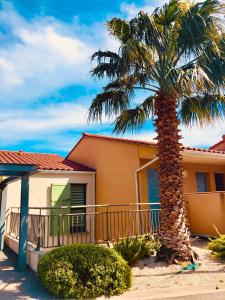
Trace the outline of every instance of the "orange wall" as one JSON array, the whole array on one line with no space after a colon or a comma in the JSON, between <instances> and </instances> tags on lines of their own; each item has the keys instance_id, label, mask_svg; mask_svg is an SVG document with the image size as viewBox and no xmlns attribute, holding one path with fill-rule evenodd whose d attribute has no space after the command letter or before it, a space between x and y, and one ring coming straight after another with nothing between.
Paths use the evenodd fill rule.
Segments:
<instances>
[{"instance_id":1,"label":"orange wall","mask_svg":"<svg viewBox=\"0 0 225 300\"><path fill-rule=\"evenodd\" d=\"M132 203L136 202L135 175L136 169L145 164L157 154L157 147L146 146L91 137L85 136L81 142L77 146L73 152L69 155L69 159L85 164L96 169L97 173L96 178L96 203L99 204ZM198 163L184 163L184 169L187 176L184 180L184 189L185 193L190 193L197 192L196 181L196 172L205 172L209 173L209 191L215 191L215 186L214 173L217 172L225 173L225 165L218 165ZM140 172L140 194L141 202L148 202L147 177L147 168L157 168L157 162Z\"/></svg>"},{"instance_id":2,"label":"orange wall","mask_svg":"<svg viewBox=\"0 0 225 300\"><path fill-rule=\"evenodd\" d=\"M197 192L196 179L196 172L205 172L209 173L209 180L208 184L209 188L209 191L214 191L216 190L215 185L214 173L224 173L225 175L225 166L214 165L198 164L191 164L185 163L184 165L184 169L186 172L187 176L184 180L184 192L187 193L195 193ZM157 163L155 163L142 171L141 171L140 175L141 197L141 202L148 202L148 191L147 176L147 172L149 168L157 169ZM143 164L147 162L145 160L141 160L141 164Z\"/></svg>"},{"instance_id":3,"label":"orange wall","mask_svg":"<svg viewBox=\"0 0 225 300\"><path fill-rule=\"evenodd\" d=\"M89 166L95 168L97 172L96 179L96 204L101 204L136 203L135 172L138 168L146 163L156 155L157 149L154 147L122 142L90 137L85 136L82 140L71 153L68 158ZM195 193L184 197L188 198L189 207L188 208L188 218L191 225L191 232L205 234L212 234L213 230L212 225L214 221L224 234L225 232L225 223L224 219L225 211L224 199L220 198L219 193L207 194L204 199L199 192L197 194L196 179L196 172L209 172L209 183L210 191L215 191L215 187L214 172L218 172L225 173L225 165L213 164L210 160L209 163L184 163L184 168L186 175L184 182L184 189L185 193ZM140 184L140 199L142 203L148 201L147 168L140 172L139 180ZM157 161L148 168L157 168Z\"/></svg>"},{"instance_id":4,"label":"orange wall","mask_svg":"<svg viewBox=\"0 0 225 300\"><path fill-rule=\"evenodd\" d=\"M188 163L184 164L184 168L187 172L187 178L184 179L184 189L185 193L188 193L197 192L196 179L196 172L205 172L209 173L209 179L208 183L209 191L214 191L216 190L215 185L214 173L225 173L225 165L215 165L195 164L186 164Z\"/></svg>"},{"instance_id":5,"label":"orange wall","mask_svg":"<svg viewBox=\"0 0 225 300\"><path fill-rule=\"evenodd\" d=\"M138 150L138 145L94 138L90 137L85 137L78 145L74 151L70 154L68 158L84 164L96 169L97 172L96 177L96 204L103 204L132 203L136 202L135 179L135 170L139 167Z\"/></svg>"},{"instance_id":6,"label":"orange wall","mask_svg":"<svg viewBox=\"0 0 225 300\"><path fill-rule=\"evenodd\" d=\"M223 193L213 192L215 193L208 193L186 194L185 198L187 205L187 210L188 218L190 225L190 229L192 233L196 234L209 235L213 236L217 235L213 225L215 225L221 234L225 234L225 192Z\"/></svg>"}]
</instances>

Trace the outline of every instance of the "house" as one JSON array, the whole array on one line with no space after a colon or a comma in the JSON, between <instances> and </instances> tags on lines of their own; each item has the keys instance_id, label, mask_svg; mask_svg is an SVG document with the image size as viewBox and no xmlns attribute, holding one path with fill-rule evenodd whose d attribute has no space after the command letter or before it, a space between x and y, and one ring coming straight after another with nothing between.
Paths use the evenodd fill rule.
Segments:
<instances>
[{"instance_id":1,"label":"house","mask_svg":"<svg viewBox=\"0 0 225 300\"><path fill-rule=\"evenodd\" d=\"M222 138L223 139L209 148L211 150L225 151L225 135L223 135Z\"/></svg>"},{"instance_id":2,"label":"house","mask_svg":"<svg viewBox=\"0 0 225 300\"><path fill-rule=\"evenodd\" d=\"M160 202L158 190L157 162L157 145L151 142L125 139L84 133L82 137L67 156L67 159L88 165L97 170L96 181L96 204L137 203L156 203ZM184 172L184 189L191 232L194 234L209 235L215 235L213 224L217 227L219 231L225 233L225 223L224 219L225 213L225 151L209 149L201 149L189 147L183 147L182 153Z\"/></svg>"},{"instance_id":3,"label":"house","mask_svg":"<svg viewBox=\"0 0 225 300\"><path fill-rule=\"evenodd\" d=\"M93 205L95 202L94 184L95 186L95 170L86 166L64 158L58 155L53 154L31 153L20 151L0 151L0 172L3 168L2 175L6 175L6 179L0 182L0 206L1 210L0 227L0 232L2 236L6 230L5 242L16 252L20 250L18 241L25 229L19 227L20 218L19 214L24 203L24 198L21 194L23 189L23 176L11 176L8 169L13 167L14 169L36 166L36 170L29 174L29 185L28 190L29 208L28 212L29 216L28 221L28 241L38 245L38 243L45 246L58 244L56 238L58 228L57 217L57 209L52 210L48 208L68 205L75 206L80 204L85 205ZM36 256L31 248L28 252L29 264L36 270ZM75 228L83 226L84 221L83 214L72 221ZM76 208L70 208L69 213L82 213L82 209ZM48 232L49 228L47 225L51 220L51 236ZM76 239L80 242L81 236L78 232ZM90 212L93 208L89 207L86 212ZM3 246L3 237L1 240L1 249ZM63 213L68 214L66 208ZM60 234L63 229L60 228ZM65 223L69 221L63 220ZM5 168L8 168L5 172ZM18 175L24 175L23 173Z\"/></svg>"},{"instance_id":4,"label":"house","mask_svg":"<svg viewBox=\"0 0 225 300\"><path fill-rule=\"evenodd\" d=\"M84 133L79 141L65 158L51 154L29 153L21 151L0 151L0 167L13 164L31 166L35 166L36 170L29 174L29 186L28 237L29 245L35 245L36 250L47 250L52 247L79 242L97 242L101 243L126 236L159 231L160 198L159 200L157 165L158 167L157 145L152 142L120 138ZM224 219L225 211L225 152L217 149L202 149L187 147L182 148L184 188L189 223L191 232L197 235L215 235L214 224L221 233L225 233L225 223ZM20 234L24 231L21 227L22 203L20 196L23 185L23 177L13 178L2 187L2 204L6 202L6 231L5 242L16 251L21 248L17 245L21 238ZM35 270L36 265L30 257L36 253L34 249L28 253L28 260ZM0 212L3 216L4 209Z\"/></svg>"}]
</instances>

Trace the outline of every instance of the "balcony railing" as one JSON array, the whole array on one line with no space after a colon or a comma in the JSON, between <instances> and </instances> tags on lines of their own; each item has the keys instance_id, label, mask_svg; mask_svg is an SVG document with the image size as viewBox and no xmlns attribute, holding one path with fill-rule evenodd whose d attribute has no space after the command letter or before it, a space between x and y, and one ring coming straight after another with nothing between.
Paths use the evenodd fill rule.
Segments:
<instances>
[{"instance_id":1,"label":"balcony railing","mask_svg":"<svg viewBox=\"0 0 225 300\"><path fill-rule=\"evenodd\" d=\"M129 236L137 236L145 234L157 234L160 230L159 218L160 212L160 208L150 208L157 203L150 204L148 203L140 203L142 204L118 205L98 205L76 206L50 207L30 207L28 217L28 241L36 246L36 249L44 248L48 248L77 243L104 243L113 242ZM6 233L19 240L19 233L20 211L19 207L13 207L8 210L6 220ZM81 209L85 209L85 213L80 213Z\"/></svg>"}]
</instances>

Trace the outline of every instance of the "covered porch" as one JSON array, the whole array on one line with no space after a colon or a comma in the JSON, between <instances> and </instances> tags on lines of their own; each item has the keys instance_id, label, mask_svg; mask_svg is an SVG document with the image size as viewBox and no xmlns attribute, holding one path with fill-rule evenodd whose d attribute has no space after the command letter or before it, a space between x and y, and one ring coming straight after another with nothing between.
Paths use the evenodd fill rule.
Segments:
<instances>
[{"instance_id":1,"label":"covered porch","mask_svg":"<svg viewBox=\"0 0 225 300\"><path fill-rule=\"evenodd\" d=\"M0 250L3 250L4 245L4 241L5 229L6 228L5 223L7 200L7 195L6 188L8 184L18 178L21 178L21 183L20 206L19 229L19 236L18 259L18 268L21 272L26 268L27 254L27 247L28 225L28 216L29 194L29 176L37 171L36 165L24 164L0 163L0 176L3 176L3 180L0 183Z\"/></svg>"}]
</instances>

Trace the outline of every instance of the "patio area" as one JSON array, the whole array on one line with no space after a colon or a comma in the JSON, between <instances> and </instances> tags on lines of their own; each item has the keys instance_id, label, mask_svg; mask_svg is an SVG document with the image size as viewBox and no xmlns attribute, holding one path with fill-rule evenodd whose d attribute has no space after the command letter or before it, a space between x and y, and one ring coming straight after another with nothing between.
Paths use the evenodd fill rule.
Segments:
<instances>
[{"instance_id":1,"label":"patio area","mask_svg":"<svg viewBox=\"0 0 225 300\"><path fill-rule=\"evenodd\" d=\"M36 273L29 268L25 272L18 271L17 264L17 255L9 249L10 248L5 247L4 251L0 251L0 295L1 300L27 299L31 299L31 300L35 299L42 300L54 299L44 288L40 283Z\"/></svg>"}]
</instances>

